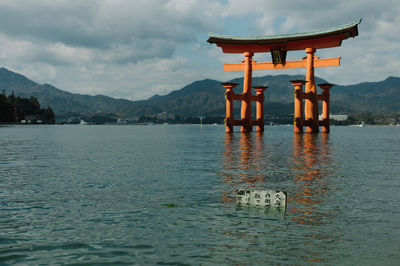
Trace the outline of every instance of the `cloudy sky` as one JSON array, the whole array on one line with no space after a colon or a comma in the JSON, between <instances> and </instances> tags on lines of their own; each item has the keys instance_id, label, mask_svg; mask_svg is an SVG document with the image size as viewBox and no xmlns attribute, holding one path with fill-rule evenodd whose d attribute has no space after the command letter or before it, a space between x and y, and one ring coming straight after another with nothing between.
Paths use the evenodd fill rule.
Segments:
<instances>
[{"instance_id":1,"label":"cloudy sky","mask_svg":"<svg viewBox=\"0 0 400 266\"><path fill-rule=\"evenodd\" d=\"M217 47L206 42L209 32L237 35L264 35L310 31L350 23L362 17L358 37L345 40L341 47L317 51L316 55L322 58L342 56L341 67L322 68L316 69L316 75L336 84L351 84L367 81L380 81L389 76L400 76L400 0L297 0L225 0L221 1L201 0L20 0L0 0L0 66L22 74L39 83L49 83L61 89L75 93L95 95L102 94L118 98L125 98L134 100L145 99L155 94L166 94L197 80L208 78L224 81L244 75L240 72L224 72L222 63L236 63L242 60L242 55L226 55ZM304 69L284 71L256 71L253 76L285 74L306 74ZM303 51L288 54L288 60L298 60L304 56ZM270 61L270 54L255 54L256 61Z\"/></svg>"}]
</instances>

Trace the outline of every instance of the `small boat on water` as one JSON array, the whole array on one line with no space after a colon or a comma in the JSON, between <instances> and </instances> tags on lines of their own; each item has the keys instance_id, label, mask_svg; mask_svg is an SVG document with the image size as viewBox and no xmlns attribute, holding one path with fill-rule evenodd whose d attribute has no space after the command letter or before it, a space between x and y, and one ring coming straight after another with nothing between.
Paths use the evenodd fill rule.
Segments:
<instances>
[{"instance_id":1,"label":"small boat on water","mask_svg":"<svg viewBox=\"0 0 400 266\"><path fill-rule=\"evenodd\" d=\"M83 120L80 120L80 125L87 125L88 123Z\"/></svg>"},{"instance_id":2,"label":"small boat on water","mask_svg":"<svg viewBox=\"0 0 400 266\"><path fill-rule=\"evenodd\" d=\"M363 120L360 125L357 126L362 127L366 127L366 125Z\"/></svg>"}]
</instances>

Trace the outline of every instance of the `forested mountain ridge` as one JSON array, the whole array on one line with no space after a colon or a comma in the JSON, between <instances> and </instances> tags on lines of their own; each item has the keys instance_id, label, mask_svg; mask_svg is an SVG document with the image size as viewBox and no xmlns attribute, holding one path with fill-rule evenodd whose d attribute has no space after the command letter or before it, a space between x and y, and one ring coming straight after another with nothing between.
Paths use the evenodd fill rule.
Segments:
<instances>
[{"instance_id":1,"label":"forested mountain ridge","mask_svg":"<svg viewBox=\"0 0 400 266\"><path fill-rule=\"evenodd\" d=\"M70 113L78 113L84 115L88 115L99 112L106 112L113 113L122 118L131 118L141 116L151 116L164 111L178 114L182 116L196 116L200 115L213 116L224 116L225 106L224 89L221 85L221 81L207 79L194 82L180 89L163 96L156 95L146 100L138 101L132 101L124 99L117 99L102 95L94 96L70 93L56 88L48 84L38 84L22 75L0 67L0 90L4 90L7 95L13 93L17 96L28 98L32 96L36 97L43 107L50 106L57 117ZM331 90L331 113L337 114L362 113L366 112L375 113L387 113L400 112L400 77L388 77L387 79L377 82L367 82L346 86L336 85ZM253 78L253 85L265 85L269 87L265 93L265 115L280 114L284 115L293 113L293 87L289 81L305 77L297 75L268 75L266 76ZM231 82L239 83L235 91L240 94L243 78L231 79ZM316 77L316 83L330 82ZM239 103L234 105L236 110L240 107Z\"/></svg>"}]
</instances>

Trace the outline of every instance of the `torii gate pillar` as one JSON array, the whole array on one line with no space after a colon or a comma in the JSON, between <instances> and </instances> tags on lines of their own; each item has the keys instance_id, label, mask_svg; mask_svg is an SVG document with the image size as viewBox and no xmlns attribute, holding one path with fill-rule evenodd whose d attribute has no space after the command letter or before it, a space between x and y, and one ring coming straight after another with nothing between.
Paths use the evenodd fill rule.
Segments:
<instances>
[{"instance_id":1,"label":"torii gate pillar","mask_svg":"<svg viewBox=\"0 0 400 266\"><path fill-rule=\"evenodd\" d=\"M290 81L294 87L295 88L294 95L294 133L303 133L303 113L302 115L303 109L303 86L306 82L307 81L299 80L292 80L294 81Z\"/></svg>"},{"instance_id":2,"label":"torii gate pillar","mask_svg":"<svg viewBox=\"0 0 400 266\"><path fill-rule=\"evenodd\" d=\"M329 112L330 92L331 87L332 89L333 84L325 83L321 84L317 84L323 91L321 96L322 104L322 121L318 122L321 126L323 134L324 133L329 133L330 131L330 121Z\"/></svg>"},{"instance_id":3,"label":"torii gate pillar","mask_svg":"<svg viewBox=\"0 0 400 266\"><path fill-rule=\"evenodd\" d=\"M317 96L314 73L314 54L316 50L312 48L308 48L304 50L307 54L306 63L307 67L305 92L308 96L305 101L305 112L306 128L306 132L319 132L318 115L318 107Z\"/></svg>"},{"instance_id":4,"label":"torii gate pillar","mask_svg":"<svg viewBox=\"0 0 400 266\"><path fill-rule=\"evenodd\" d=\"M242 103L241 108L241 119L242 121L241 132L251 132L252 130L251 117L251 99L252 77L252 56L255 54L251 52L245 52L244 54L245 58L244 62L245 66L244 74L243 91L242 95L243 95Z\"/></svg>"},{"instance_id":5,"label":"torii gate pillar","mask_svg":"<svg viewBox=\"0 0 400 266\"><path fill-rule=\"evenodd\" d=\"M233 124L234 120L233 113L233 100L235 96L233 89L234 88L239 84L233 83L228 82L226 83L222 83L226 90L225 94L226 104L226 115L225 120L226 132L229 133L233 132Z\"/></svg>"},{"instance_id":6,"label":"torii gate pillar","mask_svg":"<svg viewBox=\"0 0 400 266\"><path fill-rule=\"evenodd\" d=\"M264 91L269 87L265 86L257 86L253 88L256 92L255 101L256 99L256 120L255 122L257 126L257 132L263 132L264 130L264 102L265 100Z\"/></svg>"}]
</instances>

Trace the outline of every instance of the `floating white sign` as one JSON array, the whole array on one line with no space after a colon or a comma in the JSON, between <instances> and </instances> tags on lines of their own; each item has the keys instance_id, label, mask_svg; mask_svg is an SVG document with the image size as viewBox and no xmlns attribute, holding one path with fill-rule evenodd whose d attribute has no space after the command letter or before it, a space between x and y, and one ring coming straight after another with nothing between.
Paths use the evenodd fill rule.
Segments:
<instances>
[{"instance_id":1,"label":"floating white sign","mask_svg":"<svg viewBox=\"0 0 400 266\"><path fill-rule=\"evenodd\" d=\"M265 206L280 208L284 209L286 208L287 198L286 192L281 191L267 190L258 190L238 189L236 196L236 203L239 205Z\"/></svg>"}]
</instances>

